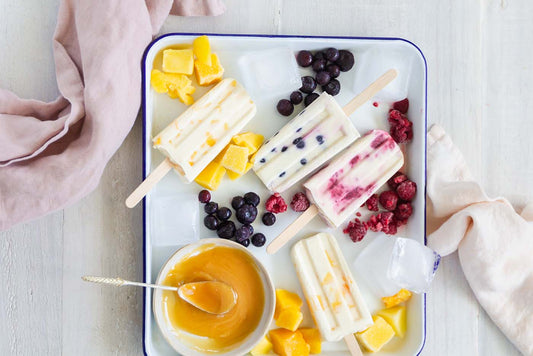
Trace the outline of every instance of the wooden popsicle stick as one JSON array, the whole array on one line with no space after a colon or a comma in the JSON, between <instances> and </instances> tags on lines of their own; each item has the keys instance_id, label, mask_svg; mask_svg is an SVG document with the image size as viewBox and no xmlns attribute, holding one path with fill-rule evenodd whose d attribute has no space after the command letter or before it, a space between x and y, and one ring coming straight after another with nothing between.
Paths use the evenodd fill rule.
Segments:
<instances>
[{"instance_id":1,"label":"wooden popsicle stick","mask_svg":"<svg viewBox=\"0 0 533 356\"><path fill-rule=\"evenodd\" d=\"M156 167L146 178L129 196L126 200L125 203L128 208L132 208L136 206L153 187L174 167L168 158L166 158L163 162Z\"/></svg>"},{"instance_id":2,"label":"wooden popsicle stick","mask_svg":"<svg viewBox=\"0 0 533 356\"><path fill-rule=\"evenodd\" d=\"M343 111L349 116L353 113L361 106L397 77L397 71L394 69L390 69L381 76L343 107Z\"/></svg>"},{"instance_id":3,"label":"wooden popsicle stick","mask_svg":"<svg viewBox=\"0 0 533 356\"><path fill-rule=\"evenodd\" d=\"M269 244L266 249L267 253L272 254L276 253L283 246L299 231L310 221L318 214L318 208L314 205L312 205L303 213Z\"/></svg>"},{"instance_id":4,"label":"wooden popsicle stick","mask_svg":"<svg viewBox=\"0 0 533 356\"><path fill-rule=\"evenodd\" d=\"M353 334L349 334L344 337L344 340L348 348L351 355L354 356L363 356L363 354L355 337Z\"/></svg>"}]
</instances>

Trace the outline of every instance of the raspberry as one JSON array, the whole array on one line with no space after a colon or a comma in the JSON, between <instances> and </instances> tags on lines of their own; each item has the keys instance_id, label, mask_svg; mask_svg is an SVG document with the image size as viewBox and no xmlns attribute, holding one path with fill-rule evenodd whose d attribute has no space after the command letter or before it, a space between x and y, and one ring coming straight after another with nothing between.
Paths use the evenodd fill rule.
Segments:
<instances>
[{"instance_id":1,"label":"raspberry","mask_svg":"<svg viewBox=\"0 0 533 356\"><path fill-rule=\"evenodd\" d=\"M394 211L396 208L398 200L398 196L396 192L391 190L389 190L381 193L379 197L379 202L386 210L390 211Z\"/></svg>"},{"instance_id":2,"label":"raspberry","mask_svg":"<svg viewBox=\"0 0 533 356\"><path fill-rule=\"evenodd\" d=\"M394 212L395 218L398 220L407 220L412 214L413 210L412 205L408 202L406 203L399 203Z\"/></svg>"},{"instance_id":3,"label":"raspberry","mask_svg":"<svg viewBox=\"0 0 533 356\"><path fill-rule=\"evenodd\" d=\"M308 209L310 205L310 203L305 194L301 192L299 192L294 195L290 204L291 208L296 212L302 212Z\"/></svg>"},{"instance_id":4,"label":"raspberry","mask_svg":"<svg viewBox=\"0 0 533 356\"><path fill-rule=\"evenodd\" d=\"M401 200L410 201L415 197L417 189L417 186L415 182L408 180L403 182L397 187L396 191Z\"/></svg>"},{"instance_id":5,"label":"raspberry","mask_svg":"<svg viewBox=\"0 0 533 356\"><path fill-rule=\"evenodd\" d=\"M365 236L367 232L367 228L366 225L356 218L352 221L350 221L346 228L342 231L346 234L348 234L353 242L358 242L362 240Z\"/></svg>"},{"instance_id":6,"label":"raspberry","mask_svg":"<svg viewBox=\"0 0 533 356\"><path fill-rule=\"evenodd\" d=\"M266 210L275 214L285 212L287 209L287 205L283 198L281 197L279 193L275 193L275 194L269 197L265 204L265 206Z\"/></svg>"},{"instance_id":7,"label":"raspberry","mask_svg":"<svg viewBox=\"0 0 533 356\"><path fill-rule=\"evenodd\" d=\"M378 232L382 230L383 226L383 225L379 220L377 215L372 215L367 222L364 223L366 228L372 230L370 231Z\"/></svg>"},{"instance_id":8,"label":"raspberry","mask_svg":"<svg viewBox=\"0 0 533 356\"><path fill-rule=\"evenodd\" d=\"M405 114L407 113L409 106L409 100L406 98L402 100L394 103L393 103L392 107L394 110L398 110L400 113Z\"/></svg>"},{"instance_id":9,"label":"raspberry","mask_svg":"<svg viewBox=\"0 0 533 356\"><path fill-rule=\"evenodd\" d=\"M366 204L367 209L371 211L377 211L379 210L378 205L378 196L377 194L373 194L372 196L367 199Z\"/></svg>"},{"instance_id":10,"label":"raspberry","mask_svg":"<svg viewBox=\"0 0 533 356\"><path fill-rule=\"evenodd\" d=\"M384 212L376 215L372 215L369 220L364 225L369 229L375 232L382 231L386 233L394 229L395 226L393 217L395 215L391 212ZM391 227L392 224L394 227Z\"/></svg>"},{"instance_id":11,"label":"raspberry","mask_svg":"<svg viewBox=\"0 0 533 356\"><path fill-rule=\"evenodd\" d=\"M390 111L388 120L390 125L390 133L394 140L398 143L403 143L412 140L413 135L412 122L408 120L408 118L399 111L397 110Z\"/></svg>"},{"instance_id":12,"label":"raspberry","mask_svg":"<svg viewBox=\"0 0 533 356\"><path fill-rule=\"evenodd\" d=\"M396 223L397 222L393 220L390 224L384 225L382 231L387 234L389 235L393 235L397 233L397 229L398 227Z\"/></svg>"},{"instance_id":13,"label":"raspberry","mask_svg":"<svg viewBox=\"0 0 533 356\"><path fill-rule=\"evenodd\" d=\"M395 215L394 222L395 224L398 228L402 226L407 224L408 219L398 219Z\"/></svg>"},{"instance_id":14,"label":"raspberry","mask_svg":"<svg viewBox=\"0 0 533 356\"><path fill-rule=\"evenodd\" d=\"M404 174L400 172L397 172L389 179L387 183L391 189L396 190L396 189L401 182L408 180L408 177Z\"/></svg>"}]
</instances>

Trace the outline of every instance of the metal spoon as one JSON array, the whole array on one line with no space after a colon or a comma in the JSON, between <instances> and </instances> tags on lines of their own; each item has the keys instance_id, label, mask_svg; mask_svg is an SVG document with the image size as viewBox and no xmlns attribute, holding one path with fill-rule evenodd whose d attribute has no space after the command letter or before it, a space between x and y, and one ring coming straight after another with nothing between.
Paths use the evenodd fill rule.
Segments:
<instances>
[{"instance_id":1,"label":"metal spoon","mask_svg":"<svg viewBox=\"0 0 533 356\"><path fill-rule=\"evenodd\" d=\"M225 283L217 281L206 281L187 283L177 287L144 283L138 282L128 281L121 278L112 278L92 276L83 276L82 280L95 283L112 285L120 287L128 285L167 290L172 291L176 291L181 298L202 311L213 314L223 314L228 312L235 306L237 299L237 295L232 287Z\"/></svg>"}]
</instances>

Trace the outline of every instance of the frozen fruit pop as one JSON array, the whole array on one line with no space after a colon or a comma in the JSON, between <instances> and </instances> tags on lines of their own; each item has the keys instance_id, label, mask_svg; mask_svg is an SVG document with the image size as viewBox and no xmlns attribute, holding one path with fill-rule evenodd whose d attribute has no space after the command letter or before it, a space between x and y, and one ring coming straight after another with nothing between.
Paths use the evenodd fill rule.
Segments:
<instances>
[{"instance_id":1,"label":"frozen fruit pop","mask_svg":"<svg viewBox=\"0 0 533 356\"><path fill-rule=\"evenodd\" d=\"M233 136L243 129L256 113L256 106L244 88L234 79L226 78L220 82L179 116L156 136L153 139L153 146L167 157L126 200L126 206L131 207L136 205L152 187L159 180L173 167L187 182L191 182L223 149L230 141Z\"/></svg>"},{"instance_id":2,"label":"frozen fruit pop","mask_svg":"<svg viewBox=\"0 0 533 356\"><path fill-rule=\"evenodd\" d=\"M390 70L379 78L343 108L341 108L333 97L324 92L310 105L301 112L272 137L259 149L254 158L254 170L256 174L271 192L283 192L320 167L326 162L345 148L360 136L348 116L378 92L396 77L396 71Z\"/></svg>"},{"instance_id":3,"label":"frozen fruit pop","mask_svg":"<svg viewBox=\"0 0 533 356\"><path fill-rule=\"evenodd\" d=\"M256 155L253 168L256 174L271 191L282 192L289 188L343 149L360 136L348 117L332 96L324 92L310 105L303 110L260 148Z\"/></svg>"},{"instance_id":4,"label":"frozen fruit pop","mask_svg":"<svg viewBox=\"0 0 533 356\"><path fill-rule=\"evenodd\" d=\"M357 209L389 179L396 172L402 167L404 159L400 148L387 132L380 130L373 130L360 138L321 170L304 183L307 197L313 204L306 211L267 246L267 252L274 253L281 247L318 213L331 227L337 227L355 213Z\"/></svg>"},{"instance_id":5,"label":"frozen fruit pop","mask_svg":"<svg viewBox=\"0 0 533 356\"><path fill-rule=\"evenodd\" d=\"M353 333L364 330L373 324L372 317L338 245L336 240L332 235L325 233L321 233L302 240L295 244L291 251L291 257L306 299L314 320L323 338L330 342L338 341L347 336L353 339Z\"/></svg>"}]
</instances>

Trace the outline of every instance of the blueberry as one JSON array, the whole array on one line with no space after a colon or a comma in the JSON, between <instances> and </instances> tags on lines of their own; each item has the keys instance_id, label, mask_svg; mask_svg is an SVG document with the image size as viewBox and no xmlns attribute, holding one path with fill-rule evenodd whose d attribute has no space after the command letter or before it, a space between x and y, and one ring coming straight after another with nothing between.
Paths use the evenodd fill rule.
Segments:
<instances>
[{"instance_id":1,"label":"blueberry","mask_svg":"<svg viewBox=\"0 0 533 356\"><path fill-rule=\"evenodd\" d=\"M324 137L322 135L318 135L317 137L316 135L316 139L317 141L320 145L324 143Z\"/></svg>"},{"instance_id":2,"label":"blueberry","mask_svg":"<svg viewBox=\"0 0 533 356\"><path fill-rule=\"evenodd\" d=\"M234 236L237 241L241 241L249 238L251 235L249 230L243 226L235 230Z\"/></svg>"},{"instance_id":3,"label":"blueberry","mask_svg":"<svg viewBox=\"0 0 533 356\"><path fill-rule=\"evenodd\" d=\"M293 145L294 143L298 149L303 149L305 146L305 141L300 137L299 137L293 141Z\"/></svg>"},{"instance_id":4,"label":"blueberry","mask_svg":"<svg viewBox=\"0 0 533 356\"><path fill-rule=\"evenodd\" d=\"M302 67L307 67L311 65L313 61L313 58L312 53L306 50L303 50L298 53L296 58L297 60L298 65L299 65Z\"/></svg>"},{"instance_id":5,"label":"blueberry","mask_svg":"<svg viewBox=\"0 0 533 356\"><path fill-rule=\"evenodd\" d=\"M263 214L262 219L263 224L267 226L271 226L272 225L276 222L276 218L274 214L270 212L266 212L268 213Z\"/></svg>"},{"instance_id":6,"label":"blueberry","mask_svg":"<svg viewBox=\"0 0 533 356\"><path fill-rule=\"evenodd\" d=\"M217 234L220 238L228 239L232 238L235 232L235 224L231 221L223 221L218 225Z\"/></svg>"},{"instance_id":7,"label":"blueberry","mask_svg":"<svg viewBox=\"0 0 533 356\"><path fill-rule=\"evenodd\" d=\"M225 207L221 207L223 208L219 208L215 215L221 220L227 220L231 217L232 213L232 212L229 208Z\"/></svg>"},{"instance_id":8,"label":"blueberry","mask_svg":"<svg viewBox=\"0 0 533 356\"><path fill-rule=\"evenodd\" d=\"M233 208L233 209L237 210L239 208L243 205L244 205L245 201L243 197L239 196L236 196L232 198L231 205Z\"/></svg>"},{"instance_id":9,"label":"blueberry","mask_svg":"<svg viewBox=\"0 0 533 356\"><path fill-rule=\"evenodd\" d=\"M310 93L312 94L308 94L304 100L304 104L305 106L309 106L312 102L318 98L320 96L316 93Z\"/></svg>"},{"instance_id":10,"label":"blueberry","mask_svg":"<svg viewBox=\"0 0 533 356\"><path fill-rule=\"evenodd\" d=\"M246 203L254 206L255 208L260 202L260 198L256 193L252 192L249 192L244 195L244 199Z\"/></svg>"},{"instance_id":11,"label":"blueberry","mask_svg":"<svg viewBox=\"0 0 533 356\"><path fill-rule=\"evenodd\" d=\"M326 59L318 59L313 62L312 67L315 72L323 71L325 68L327 63Z\"/></svg>"},{"instance_id":12,"label":"blueberry","mask_svg":"<svg viewBox=\"0 0 533 356\"><path fill-rule=\"evenodd\" d=\"M316 81L319 85L325 85L330 81L331 77L328 71L321 71L317 73L315 77Z\"/></svg>"},{"instance_id":13,"label":"blueberry","mask_svg":"<svg viewBox=\"0 0 533 356\"><path fill-rule=\"evenodd\" d=\"M340 74L340 69L338 65L334 64L329 64L326 68L327 72L330 74L330 78L337 78Z\"/></svg>"},{"instance_id":14,"label":"blueberry","mask_svg":"<svg viewBox=\"0 0 533 356\"><path fill-rule=\"evenodd\" d=\"M307 162L308 161L304 158L303 157L300 161L301 165L305 165Z\"/></svg>"},{"instance_id":15,"label":"blueberry","mask_svg":"<svg viewBox=\"0 0 533 356\"><path fill-rule=\"evenodd\" d=\"M245 239L243 240L238 241L238 244L239 242L242 246L247 247L250 245L250 239Z\"/></svg>"},{"instance_id":16,"label":"blueberry","mask_svg":"<svg viewBox=\"0 0 533 356\"><path fill-rule=\"evenodd\" d=\"M307 94L311 93L315 90L317 85L315 80L313 77L309 76L305 76L301 78L302 84L300 91Z\"/></svg>"},{"instance_id":17,"label":"blueberry","mask_svg":"<svg viewBox=\"0 0 533 356\"><path fill-rule=\"evenodd\" d=\"M254 229L252 225L248 224L244 224L242 227L243 229L247 229L249 232L249 236L253 235Z\"/></svg>"},{"instance_id":18,"label":"blueberry","mask_svg":"<svg viewBox=\"0 0 533 356\"><path fill-rule=\"evenodd\" d=\"M251 223L256 220L257 214L257 209L254 205L245 204L237 210L236 215L237 220L241 223L244 224Z\"/></svg>"},{"instance_id":19,"label":"blueberry","mask_svg":"<svg viewBox=\"0 0 533 356\"><path fill-rule=\"evenodd\" d=\"M333 62L339 59L340 54L338 50L335 48L328 48L325 52L325 56L327 60Z\"/></svg>"},{"instance_id":20,"label":"blueberry","mask_svg":"<svg viewBox=\"0 0 533 356\"><path fill-rule=\"evenodd\" d=\"M211 198L211 194L210 193L208 190L203 190L199 192L198 196L198 200L202 203L207 203L209 202Z\"/></svg>"},{"instance_id":21,"label":"blueberry","mask_svg":"<svg viewBox=\"0 0 533 356\"><path fill-rule=\"evenodd\" d=\"M218 209L218 204L215 202L210 202L204 205L204 211L208 214L215 214Z\"/></svg>"},{"instance_id":22,"label":"blueberry","mask_svg":"<svg viewBox=\"0 0 533 356\"><path fill-rule=\"evenodd\" d=\"M283 146L281 150L281 152L285 152L288 148L287 146Z\"/></svg>"},{"instance_id":23,"label":"blueberry","mask_svg":"<svg viewBox=\"0 0 533 356\"><path fill-rule=\"evenodd\" d=\"M285 116L289 116L293 113L294 109L294 107L290 100L285 99L281 99L278 103L277 106L277 110L281 115Z\"/></svg>"},{"instance_id":24,"label":"blueberry","mask_svg":"<svg viewBox=\"0 0 533 356\"><path fill-rule=\"evenodd\" d=\"M219 223L218 219L215 216L211 215L207 215L204 219L204 226L210 230L217 230Z\"/></svg>"},{"instance_id":25,"label":"blueberry","mask_svg":"<svg viewBox=\"0 0 533 356\"><path fill-rule=\"evenodd\" d=\"M339 67L341 71L345 72L350 70L354 65L354 57L352 53L346 50L340 50L339 53L339 57L335 62Z\"/></svg>"},{"instance_id":26,"label":"blueberry","mask_svg":"<svg viewBox=\"0 0 533 356\"><path fill-rule=\"evenodd\" d=\"M290 95L290 101L291 101L293 105L297 105L301 103L303 100L303 96L301 92L299 91L293 91Z\"/></svg>"},{"instance_id":27,"label":"blueberry","mask_svg":"<svg viewBox=\"0 0 533 356\"><path fill-rule=\"evenodd\" d=\"M260 247L264 245L266 241L266 239L265 235L261 233L257 233L252 236L252 244L257 247Z\"/></svg>"},{"instance_id":28,"label":"blueberry","mask_svg":"<svg viewBox=\"0 0 533 356\"><path fill-rule=\"evenodd\" d=\"M340 82L336 79L332 79L329 83L322 87L324 91L333 96L337 95L340 91Z\"/></svg>"},{"instance_id":29,"label":"blueberry","mask_svg":"<svg viewBox=\"0 0 533 356\"><path fill-rule=\"evenodd\" d=\"M324 59L326 59L326 56L324 52L320 51L318 51L318 53L317 51L313 57L314 61Z\"/></svg>"}]
</instances>

